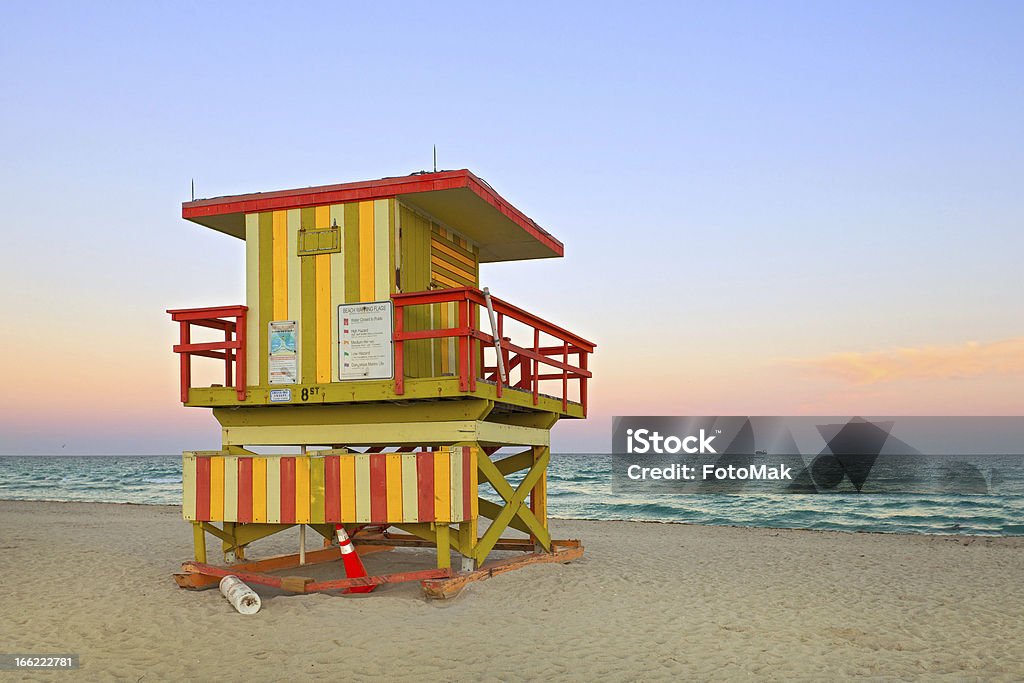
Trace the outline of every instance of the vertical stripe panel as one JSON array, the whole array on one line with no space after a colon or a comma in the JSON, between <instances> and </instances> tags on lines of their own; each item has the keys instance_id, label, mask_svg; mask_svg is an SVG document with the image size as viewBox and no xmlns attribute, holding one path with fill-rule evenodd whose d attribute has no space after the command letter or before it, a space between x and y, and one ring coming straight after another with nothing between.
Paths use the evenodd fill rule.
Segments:
<instances>
[{"instance_id":1,"label":"vertical stripe panel","mask_svg":"<svg viewBox=\"0 0 1024 683\"><path fill-rule=\"evenodd\" d=\"M196 475L196 459L194 455L186 453L183 457L183 472L182 476L183 486L183 503L182 507L184 520L196 520L196 488L197 484Z\"/></svg>"},{"instance_id":2,"label":"vertical stripe panel","mask_svg":"<svg viewBox=\"0 0 1024 683\"><path fill-rule=\"evenodd\" d=\"M331 257L327 254L312 256L315 261L316 313L316 382L321 383L331 382L330 324L331 320L330 308L331 298ZM315 228L330 228L330 206L319 206L314 209Z\"/></svg>"},{"instance_id":3,"label":"vertical stripe panel","mask_svg":"<svg viewBox=\"0 0 1024 683\"><path fill-rule=\"evenodd\" d=\"M280 523L295 523L296 519L295 508L295 497L296 491L295 476L296 472L295 457L282 456L280 460Z\"/></svg>"},{"instance_id":4,"label":"vertical stripe panel","mask_svg":"<svg viewBox=\"0 0 1024 683\"><path fill-rule=\"evenodd\" d=\"M287 216L285 211L273 211L272 215L273 289L273 320L288 320L288 268L287 257L288 251Z\"/></svg>"},{"instance_id":5,"label":"vertical stripe panel","mask_svg":"<svg viewBox=\"0 0 1024 683\"><path fill-rule=\"evenodd\" d=\"M450 507L451 503L450 496L450 458L447 450L439 450L434 452L434 521L443 522L449 522L451 512Z\"/></svg>"},{"instance_id":6,"label":"vertical stripe panel","mask_svg":"<svg viewBox=\"0 0 1024 683\"><path fill-rule=\"evenodd\" d=\"M311 500L310 495L310 464L311 458L307 456L300 456L295 458L295 522L302 524L309 523L310 519Z\"/></svg>"},{"instance_id":7,"label":"vertical stripe panel","mask_svg":"<svg viewBox=\"0 0 1024 683\"><path fill-rule=\"evenodd\" d=\"M287 284L288 300L287 305L288 315L287 319L296 321L301 343L302 316L301 303L301 260L298 254L298 234L301 221L300 211L296 209L289 209L286 213L287 247ZM301 374L301 361L297 370L297 382L302 382L308 379Z\"/></svg>"},{"instance_id":8,"label":"vertical stripe panel","mask_svg":"<svg viewBox=\"0 0 1024 683\"><path fill-rule=\"evenodd\" d=\"M324 464L324 522L341 522L341 491L340 456L326 456Z\"/></svg>"},{"instance_id":9,"label":"vertical stripe panel","mask_svg":"<svg viewBox=\"0 0 1024 683\"><path fill-rule=\"evenodd\" d=\"M451 490L450 499L450 521L456 522L464 519L462 510L463 496L463 484L462 469L463 453L461 448L455 447L449 448L450 467L449 478Z\"/></svg>"},{"instance_id":10,"label":"vertical stripe panel","mask_svg":"<svg viewBox=\"0 0 1024 683\"><path fill-rule=\"evenodd\" d=\"M428 452L416 453L418 512L418 521L423 522L434 521L434 469L433 454Z\"/></svg>"},{"instance_id":11,"label":"vertical stripe panel","mask_svg":"<svg viewBox=\"0 0 1024 683\"><path fill-rule=\"evenodd\" d=\"M330 381L336 381L340 378L339 354L339 341L338 306L345 303L344 295L345 283L345 259L344 246L345 224L345 213L343 205L332 205L330 209L331 225L338 225L341 235L342 252L329 254L330 264L330 326L329 330L330 346L330 364L331 372Z\"/></svg>"},{"instance_id":12,"label":"vertical stripe panel","mask_svg":"<svg viewBox=\"0 0 1024 683\"><path fill-rule=\"evenodd\" d=\"M418 501L417 457L415 453L401 454L402 501L402 520L406 522L419 522Z\"/></svg>"},{"instance_id":13,"label":"vertical stripe panel","mask_svg":"<svg viewBox=\"0 0 1024 683\"><path fill-rule=\"evenodd\" d=\"M209 509L210 520L222 520L224 512L224 457L210 457L210 511Z\"/></svg>"},{"instance_id":14,"label":"vertical stripe panel","mask_svg":"<svg viewBox=\"0 0 1024 683\"><path fill-rule=\"evenodd\" d=\"M387 522L397 522L403 520L402 469L402 454L386 454L385 458L386 462L387 512Z\"/></svg>"},{"instance_id":15,"label":"vertical stripe panel","mask_svg":"<svg viewBox=\"0 0 1024 683\"><path fill-rule=\"evenodd\" d=\"M375 255L374 240L374 204L371 200L358 203L359 211L359 301L364 302L375 300L375 283L374 260Z\"/></svg>"},{"instance_id":16,"label":"vertical stripe panel","mask_svg":"<svg viewBox=\"0 0 1024 683\"><path fill-rule=\"evenodd\" d=\"M269 523L281 523L281 483L280 469L281 471L280 457L267 457L265 461L266 483L266 521Z\"/></svg>"},{"instance_id":17,"label":"vertical stripe panel","mask_svg":"<svg viewBox=\"0 0 1024 683\"><path fill-rule=\"evenodd\" d=\"M267 458L263 457L251 457L252 465L252 521L256 523L265 523L268 521L267 510Z\"/></svg>"},{"instance_id":18,"label":"vertical stripe panel","mask_svg":"<svg viewBox=\"0 0 1024 683\"><path fill-rule=\"evenodd\" d=\"M325 485L325 457L312 457L309 463L309 523L316 524L325 524L325 498L326 494Z\"/></svg>"},{"instance_id":19,"label":"vertical stripe panel","mask_svg":"<svg viewBox=\"0 0 1024 683\"><path fill-rule=\"evenodd\" d=\"M370 480L370 514L371 522L378 523L383 523L387 521L388 504L387 495L386 458L385 454L371 454L369 458Z\"/></svg>"},{"instance_id":20,"label":"vertical stripe panel","mask_svg":"<svg viewBox=\"0 0 1024 683\"><path fill-rule=\"evenodd\" d=\"M260 317L259 296L259 245L258 214L246 214L245 219L246 280L246 303L248 310L246 317L247 333L247 339L246 360L248 369L247 376L247 385L252 386L260 385L259 362L260 345L258 341L263 333Z\"/></svg>"},{"instance_id":21,"label":"vertical stripe panel","mask_svg":"<svg viewBox=\"0 0 1024 683\"><path fill-rule=\"evenodd\" d=\"M299 338L299 362L304 383L312 383L316 381L316 351L317 347L316 330L316 256L300 257L301 320ZM313 228L315 223L315 213L313 208L302 208L300 212L300 223L307 231Z\"/></svg>"},{"instance_id":22,"label":"vertical stripe panel","mask_svg":"<svg viewBox=\"0 0 1024 683\"><path fill-rule=\"evenodd\" d=\"M269 331L268 324L273 318L273 219L271 213L266 212L258 214L259 268L258 275L259 297L258 301L260 325L256 339L249 339L246 343L258 343L259 351L259 365L252 368L253 371L258 367L260 384L268 384L269 344Z\"/></svg>"},{"instance_id":23,"label":"vertical stripe panel","mask_svg":"<svg viewBox=\"0 0 1024 683\"><path fill-rule=\"evenodd\" d=\"M196 457L196 520L210 521L210 486L211 468L210 457Z\"/></svg>"},{"instance_id":24,"label":"vertical stripe panel","mask_svg":"<svg viewBox=\"0 0 1024 683\"><path fill-rule=\"evenodd\" d=\"M354 202L343 205L345 224L345 229L343 239L343 254L345 263L344 298L344 303L354 303L360 300L359 292L360 282L360 212L358 203Z\"/></svg>"},{"instance_id":25,"label":"vertical stripe panel","mask_svg":"<svg viewBox=\"0 0 1024 683\"><path fill-rule=\"evenodd\" d=\"M238 481L238 460L237 456L226 456L222 458L224 470L224 484L223 521L235 522L237 519L238 495L237 497Z\"/></svg>"},{"instance_id":26,"label":"vertical stripe panel","mask_svg":"<svg viewBox=\"0 0 1024 683\"><path fill-rule=\"evenodd\" d=\"M356 468L356 456L350 455L340 456L340 492L342 521L347 523L358 521L356 501L357 501Z\"/></svg>"},{"instance_id":27,"label":"vertical stripe panel","mask_svg":"<svg viewBox=\"0 0 1024 683\"><path fill-rule=\"evenodd\" d=\"M463 519L476 519L477 515L474 509L474 503L476 499L476 488L474 479L472 475L476 468L475 448L468 447L463 447L463 469L462 473L463 481Z\"/></svg>"},{"instance_id":28,"label":"vertical stripe panel","mask_svg":"<svg viewBox=\"0 0 1024 683\"><path fill-rule=\"evenodd\" d=\"M391 292L391 254L390 246L391 240L390 219L391 215L390 206L391 199L382 199L373 201L374 209L373 213L374 227L374 299L379 301L389 299Z\"/></svg>"},{"instance_id":29,"label":"vertical stripe panel","mask_svg":"<svg viewBox=\"0 0 1024 683\"><path fill-rule=\"evenodd\" d=\"M237 522L248 523L253 522L253 458L249 457L240 457L237 461L238 483Z\"/></svg>"},{"instance_id":30,"label":"vertical stripe panel","mask_svg":"<svg viewBox=\"0 0 1024 683\"><path fill-rule=\"evenodd\" d=\"M356 454L355 459L355 512L356 522L371 522L370 472L370 456L366 454Z\"/></svg>"}]
</instances>

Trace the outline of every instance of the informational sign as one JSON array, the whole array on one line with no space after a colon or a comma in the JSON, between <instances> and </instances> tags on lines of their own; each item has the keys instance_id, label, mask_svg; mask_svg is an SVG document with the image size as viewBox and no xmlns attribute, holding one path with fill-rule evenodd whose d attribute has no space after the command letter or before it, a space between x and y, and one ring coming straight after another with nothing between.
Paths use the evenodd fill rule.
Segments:
<instances>
[{"instance_id":1,"label":"informational sign","mask_svg":"<svg viewBox=\"0 0 1024 683\"><path fill-rule=\"evenodd\" d=\"M296 321L270 321L269 326L269 360L268 371L270 384L296 384L298 380L297 345L296 333L297 327Z\"/></svg>"},{"instance_id":2,"label":"informational sign","mask_svg":"<svg viewBox=\"0 0 1024 683\"><path fill-rule=\"evenodd\" d=\"M393 307L390 301L366 303L340 305L338 309L339 341L339 379L343 381L350 380L365 380L394 379L393 340Z\"/></svg>"}]
</instances>

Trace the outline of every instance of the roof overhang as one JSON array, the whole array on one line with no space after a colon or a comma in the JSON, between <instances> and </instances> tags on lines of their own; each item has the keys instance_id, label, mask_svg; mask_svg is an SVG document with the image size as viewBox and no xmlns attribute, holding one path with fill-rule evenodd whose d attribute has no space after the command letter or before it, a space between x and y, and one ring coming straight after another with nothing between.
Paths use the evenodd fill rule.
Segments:
<instances>
[{"instance_id":1,"label":"roof overhang","mask_svg":"<svg viewBox=\"0 0 1024 683\"><path fill-rule=\"evenodd\" d=\"M182 204L182 218L241 239L245 238L245 214L379 199L396 198L446 224L476 243L480 249L480 262L489 262L559 257L564 253L563 244L495 192L488 184L467 170L462 169L342 184L196 200Z\"/></svg>"}]
</instances>

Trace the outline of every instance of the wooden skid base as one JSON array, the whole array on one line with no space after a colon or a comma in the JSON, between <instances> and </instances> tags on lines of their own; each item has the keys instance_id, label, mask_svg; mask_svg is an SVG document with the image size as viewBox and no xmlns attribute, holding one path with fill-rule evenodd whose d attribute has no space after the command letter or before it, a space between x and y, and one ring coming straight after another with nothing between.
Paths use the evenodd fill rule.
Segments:
<instances>
[{"instance_id":1,"label":"wooden skid base","mask_svg":"<svg viewBox=\"0 0 1024 683\"><path fill-rule=\"evenodd\" d=\"M485 580L494 576L526 566L541 563L567 563L582 556L585 549L578 540L552 540L553 552L532 553L525 555L487 563L472 572L458 574L450 578L426 580L422 582L423 591L429 599L447 599L457 596L466 585L473 582Z\"/></svg>"},{"instance_id":2,"label":"wooden skid base","mask_svg":"<svg viewBox=\"0 0 1024 683\"><path fill-rule=\"evenodd\" d=\"M182 566L183 572L174 574L175 581L182 588L197 590L216 586L224 576L234 575L249 584L269 586L296 593L308 593L420 580L425 596L434 599L447 599L456 596L466 585L529 565L543 563L568 563L582 556L585 549L578 540L552 540L553 552L533 552L515 557L487 563L473 572L456 573L449 569L433 569L317 582L310 577L273 575L264 572L300 567L298 554L286 555L225 567L219 567L197 562L185 562ZM396 546L418 546L424 544L419 538L403 535L391 535L378 538L364 538L357 550L361 555L391 550ZM336 546L306 553L306 565L340 561L342 555ZM528 539L503 539L494 547L510 550L526 550L534 547ZM387 541L391 545L375 545Z\"/></svg>"},{"instance_id":3,"label":"wooden skid base","mask_svg":"<svg viewBox=\"0 0 1024 683\"><path fill-rule=\"evenodd\" d=\"M240 572L257 573L300 567L299 554L288 554L250 562L241 563L222 568L236 575ZM218 586L221 577L194 571L185 571L173 575L178 586L186 589L199 590ZM340 560L341 556L340 549L336 546L319 550L307 551L305 561L306 565L318 564ZM360 556L364 555L392 550L393 546L375 545L355 548ZM184 563L183 568L191 563Z\"/></svg>"}]
</instances>

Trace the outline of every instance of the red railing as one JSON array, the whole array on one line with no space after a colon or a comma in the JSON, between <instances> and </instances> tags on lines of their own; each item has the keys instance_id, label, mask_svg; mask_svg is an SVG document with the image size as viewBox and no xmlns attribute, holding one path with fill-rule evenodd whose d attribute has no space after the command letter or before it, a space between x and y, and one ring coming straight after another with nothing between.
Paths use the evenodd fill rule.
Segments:
<instances>
[{"instance_id":1,"label":"red railing","mask_svg":"<svg viewBox=\"0 0 1024 683\"><path fill-rule=\"evenodd\" d=\"M495 343L494 334L480 330L479 315L488 316L484 292L473 288L456 288L391 295L394 303L395 394L402 395L405 391L405 342L417 340L454 338L457 344L457 371L460 391L475 392L478 374L495 383L497 397L502 397L505 388L529 391L534 405L539 403L541 382L560 381L563 412L568 409L569 381L577 381L579 400L585 416L587 409L587 380L593 376L588 369L588 358L596 344L495 297L489 298L495 314L499 343ZM405 331L405 311L409 306L457 303L457 327ZM513 321L533 331L529 345L513 343L510 337L505 337L506 321ZM483 365L485 349L494 349L495 365ZM506 374L503 381L498 365L498 347ZM548 341L541 345L541 334L554 339L554 344ZM518 380L512 381L513 370L518 370ZM570 356L575 356L575 366L569 363ZM542 373L540 365L548 366Z\"/></svg>"},{"instance_id":2,"label":"red railing","mask_svg":"<svg viewBox=\"0 0 1024 683\"><path fill-rule=\"evenodd\" d=\"M181 375L181 402L187 402L191 385L191 356L199 356L223 360L225 364L225 386L235 388L238 400L246 400L246 329L245 318L247 307L242 305L218 307L168 310L172 320L180 324L180 342L172 350L180 355ZM224 341L191 343L191 325L223 331Z\"/></svg>"}]
</instances>

